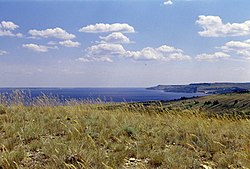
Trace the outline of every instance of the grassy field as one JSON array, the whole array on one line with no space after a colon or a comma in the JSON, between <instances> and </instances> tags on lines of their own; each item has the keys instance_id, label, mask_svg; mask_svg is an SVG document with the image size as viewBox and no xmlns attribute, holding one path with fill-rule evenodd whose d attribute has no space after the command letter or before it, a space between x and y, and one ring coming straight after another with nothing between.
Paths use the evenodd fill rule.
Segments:
<instances>
[{"instance_id":1,"label":"grassy field","mask_svg":"<svg viewBox=\"0 0 250 169\"><path fill-rule=\"evenodd\" d=\"M215 168L250 168L250 121L247 119L241 119L236 117L210 116L201 110L195 109L178 108L172 109L161 104L156 105L129 104L93 103L89 102L81 103L72 101L64 105L59 105L55 99L50 99L45 97L40 99L28 106L24 106L21 96L16 99L12 99L13 103L1 101L0 112L0 168L8 169L15 168L73 168L98 168L102 169L121 168L140 168L144 169L149 168L202 168L206 169Z\"/></svg>"}]
</instances>

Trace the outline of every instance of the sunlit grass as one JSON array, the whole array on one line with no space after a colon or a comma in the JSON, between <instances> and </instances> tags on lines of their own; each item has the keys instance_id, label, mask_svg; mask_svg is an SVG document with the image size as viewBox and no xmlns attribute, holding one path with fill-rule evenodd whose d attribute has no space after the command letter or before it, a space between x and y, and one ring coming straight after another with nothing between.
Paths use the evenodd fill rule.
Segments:
<instances>
[{"instance_id":1,"label":"sunlit grass","mask_svg":"<svg viewBox=\"0 0 250 169\"><path fill-rule=\"evenodd\" d=\"M195 110L187 110L183 109L175 110L165 109L162 105L154 106L144 106L141 104L128 104L124 103L120 104L95 102L82 102L70 101L61 106L55 98L51 98L44 96L32 102L30 105L24 105L24 100L20 99L6 101L2 100L0 108L0 168L102 168L198 168L202 167L223 168L250 168L250 121L246 119L242 119L229 117L208 117L205 113Z\"/></svg>"}]
</instances>

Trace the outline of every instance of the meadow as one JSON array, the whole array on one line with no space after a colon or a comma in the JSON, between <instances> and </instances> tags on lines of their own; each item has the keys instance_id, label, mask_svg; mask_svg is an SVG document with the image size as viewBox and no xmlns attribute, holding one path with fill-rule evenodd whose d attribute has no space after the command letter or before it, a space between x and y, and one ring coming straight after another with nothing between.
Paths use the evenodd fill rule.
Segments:
<instances>
[{"instance_id":1,"label":"meadow","mask_svg":"<svg viewBox=\"0 0 250 169\"><path fill-rule=\"evenodd\" d=\"M206 169L215 168L250 168L250 119L239 116L208 115L208 112L198 109L192 109L174 105L174 108L157 102L147 105L140 103L133 104L123 103L104 103L100 101L76 101L72 100L63 104L59 103L56 98L44 96L38 98L27 105L24 97L17 93L10 98L0 97L0 169L33 168L63 168L67 169L84 168L98 168L102 169L121 168L139 168L143 169L152 168L202 168Z\"/></svg>"}]
</instances>

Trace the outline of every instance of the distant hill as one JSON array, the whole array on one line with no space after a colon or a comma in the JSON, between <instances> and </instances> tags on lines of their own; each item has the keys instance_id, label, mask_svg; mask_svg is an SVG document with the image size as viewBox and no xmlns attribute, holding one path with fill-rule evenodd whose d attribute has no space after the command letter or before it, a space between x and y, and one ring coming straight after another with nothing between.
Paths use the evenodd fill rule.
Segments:
<instances>
[{"instance_id":1,"label":"distant hill","mask_svg":"<svg viewBox=\"0 0 250 169\"><path fill-rule=\"evenodd\" d=\"M195 93L214 94L219 94L235 92L245 92L250 90L250 83L191 83L193 84L185 85L159 85L154 87L150 87L146 89L155 90L162 90L166 92L176 92L191 93Z\"/></svg>"}]
</instances>

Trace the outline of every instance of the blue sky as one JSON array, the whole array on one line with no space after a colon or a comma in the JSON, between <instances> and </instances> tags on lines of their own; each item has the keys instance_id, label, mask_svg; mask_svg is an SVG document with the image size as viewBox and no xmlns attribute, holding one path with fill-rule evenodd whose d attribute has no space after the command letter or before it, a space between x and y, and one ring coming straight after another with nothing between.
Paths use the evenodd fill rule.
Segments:
<instances>
[{"instance_id":1,"label":"blue sky","mask_svg":"<svg viewBox=\"0 0 250 169\"><path fill-rule=\"evenodd\" d=\"M250 0L156 0L148 1L144 0L82 1L0 1L0 87L7 87L101 87L145 87L160 84L184 84L196 82L245 82L250 81Z\"/></svg>"}]
</instances>

